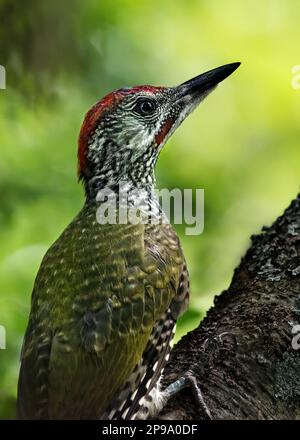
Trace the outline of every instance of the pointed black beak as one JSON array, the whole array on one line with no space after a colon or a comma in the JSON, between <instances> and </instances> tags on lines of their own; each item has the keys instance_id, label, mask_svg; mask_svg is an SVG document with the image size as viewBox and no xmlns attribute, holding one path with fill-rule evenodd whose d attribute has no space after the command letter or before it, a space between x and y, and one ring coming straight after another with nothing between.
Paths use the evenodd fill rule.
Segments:
<instances>
[{"instance_id":1,"label":"pointed black beak","mask_svg":"<svg viewBox=\"0 0 300 440\"><path fill-rule=\"evenodd\" d=\"M176 100L184 97L185 96L191 96L198 97L205 96L211 91L222 81L232 74L240 65L240 61L235 63L227 64L209 71L205 73L199 75L191 79L176 87L177 91Z\"/></svg>"}]
</instances>

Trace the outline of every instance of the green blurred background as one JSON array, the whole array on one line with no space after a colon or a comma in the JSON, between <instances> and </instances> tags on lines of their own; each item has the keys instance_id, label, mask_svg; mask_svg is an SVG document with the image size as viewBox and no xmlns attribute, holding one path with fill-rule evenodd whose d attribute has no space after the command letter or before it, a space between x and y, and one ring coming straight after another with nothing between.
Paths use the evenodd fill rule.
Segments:
<instances>
[{"instance_id":1,"label":"green blurred background","mask_svg":"<svg viewBox=\"0 0 300 440\"><path fill-rule=\"evenodd\" d=\"M39 0L0 0L0 63L6 67L8 89L0 91L0 192L0 325L5 326L7 334L7 350L0 350L0 418L14 418L15 401L20 349L29 311L31 292L35 276L44 253L82 206L83 192L76 179L76 146L79 129L85 112L100 97L115 88L138 84L174 85L213 67L229 62L242 61L240 69L220 86L183 125L168 143L160 158L157 173L158 187L205 188L205 232L199 236L185 236L183 228L178 227L190 270L192 291L190 311L179 323L177 338L196 326L212 303L214 295L227 287L234 269L249 244L249 237L278 216L298 192L300 151L299 144L300 90L292 89L292 67L300 64L299 38L300 2L296 0L225 1L209 0L156 0L139 2L132 0Z\"/></svg>"}]
</instances>

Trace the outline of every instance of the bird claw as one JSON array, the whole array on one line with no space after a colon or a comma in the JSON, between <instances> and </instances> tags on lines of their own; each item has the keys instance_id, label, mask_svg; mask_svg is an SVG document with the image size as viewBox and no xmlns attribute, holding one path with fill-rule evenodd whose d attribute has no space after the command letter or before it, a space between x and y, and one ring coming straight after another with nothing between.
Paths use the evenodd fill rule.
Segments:
<instances>
[{"instance_id":1,"label":"bird claw","mask_svg":"<svg viewBox=\"0 0 300 440\"><path fill-rule=\"evenodd\" d=\"M185 388L191 387L194 398L200 411L205 413L208 418L212 419L210 411L204 400L199 386L195 377L192 372L187 372L182 376L174 382L169 385L163 392L163 395L165 403L172 397Z\"/></svg>"}]
</instances>

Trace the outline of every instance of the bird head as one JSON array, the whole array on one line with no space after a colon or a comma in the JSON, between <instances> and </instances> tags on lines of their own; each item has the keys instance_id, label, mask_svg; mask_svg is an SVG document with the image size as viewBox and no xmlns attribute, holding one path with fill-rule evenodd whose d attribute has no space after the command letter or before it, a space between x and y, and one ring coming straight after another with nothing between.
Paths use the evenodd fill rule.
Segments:
<instances>
[{"instance_id":1,"label":"bird head","mask_svg":"<svg viewBox=\"0 0 300 440\"><path fill-rule=\"evenodd\" d=\"M175 87L158 87L146 85L120 89L113 92L104 97L91 108L86 115L80 132L78 154L78 168L79 178L83 180L88 192L93 188L116 185L119 181L129 181L134 185L141 186L153 183L155 164L160 151L168 139L182 122L217 85L237 69L240 63L232 63L213 69Z\"/></svg>"}]
</instances>

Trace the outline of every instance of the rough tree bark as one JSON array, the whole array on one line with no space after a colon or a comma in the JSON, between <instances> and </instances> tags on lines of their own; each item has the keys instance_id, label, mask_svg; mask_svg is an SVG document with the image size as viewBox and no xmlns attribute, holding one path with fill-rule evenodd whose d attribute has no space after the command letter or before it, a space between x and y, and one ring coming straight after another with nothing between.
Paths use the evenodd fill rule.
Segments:
<instances>
[{"instance_id":1,"label":"rough tree bark","mask_svg":"<svg viewBox=\"0 0 300 440\"><path fill-rule=\"evenodd\" d=\"M229 288L214 299L214 305L197 329L186 335L175 347L165 371L164 385L168 384L188 371L193 373L201 390L204 401L211 413L212 419L300 419L300 348L300 331L295 326L300 324L300 194L285 212L271 227L264 227L261 234L251 237L252 244L236 270ZM197 407L191 389L187 388L171 399L160 415L160 419L207 419L206 413Z\"/></svg>"}]
</instances>

